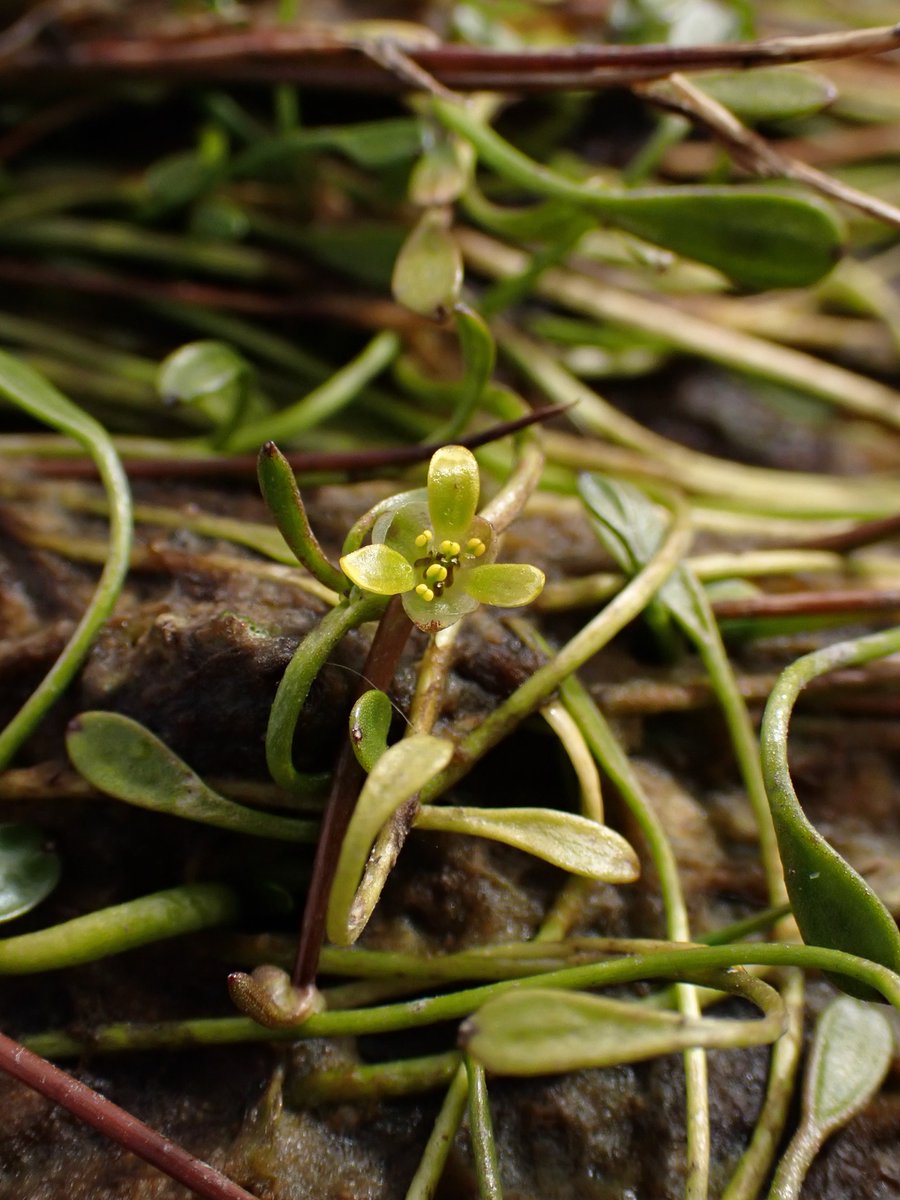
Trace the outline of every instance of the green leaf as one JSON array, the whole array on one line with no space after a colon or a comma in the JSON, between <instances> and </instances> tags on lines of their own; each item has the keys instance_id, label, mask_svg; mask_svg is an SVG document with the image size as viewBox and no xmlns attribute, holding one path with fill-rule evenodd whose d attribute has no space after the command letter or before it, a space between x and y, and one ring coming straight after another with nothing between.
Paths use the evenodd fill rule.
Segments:
<instances>
[{"instance_id":1,"label":"green leaf","mask_svg":"<svg viewBox=\"0 0 900 1200\"><path fill-rule=\"evenodd\" d=\"M471 451L461 445L447 445L433 454L429 465L427 483L428 509L433 528L435 542L439 545L444 539L463 540L467 535L477 508L480 491L480 477L477 462Z\"/></svg>"},{"instance_id":2,"label":"green leaf","mask_svg":"<svg viewBox=\"0 0 900 1200\"><path fill-rule=\"evenodd\" d=\"M531 988L507 992L488 1002L461 1027L460 1040L470 1055L488 1070L501 1074L528 1076L634 1062L696 1046L715 1047L747 1046L772 1042L781 1033L781 1022L770 1018L748 1021L700 1019L636 1004L580 993L549 989Z\"/></svg>"},{"instance_id":3,"label":"green leaf","mask_svg":"<svg viewBox=\"0 0 900 1200\"><path fill-rule=\"evenodd\" d=\"M787 752L787 735L792 708L801 688L812 679L838 667L856 665L900 650L900 631L893 630L833 645L799 658L779 676L765 709L760 734L763 772L792 910L805 943L840 950L877 962L896 972L900 971L900 932L894 919L868 884L810 823L800 806L790 775ZM874 991L846 976L835 976L832 980L846 992L863 1000L881 999Z\"/></svg>"},{"instance_id":4,"label":"green leaf","mask_svg":"<svg viewBox=\"0 0 900 1200\"><path fill-rule=\"evenodd\" d=\"M387 751L387 740L393 715L393 708L389 697L382 690L370 689L363 694L352 707L349 720L351 746L358 761L368 775L372 771L377 761Z\"/></svg>"},{"instance_id":5,"label":"green leaf","mask_svg":"<svg viewBox=\"0 0 900 1200\"><path fill-rule=\"evenodd\" d=\"M604 196L594 207L622 230L718 269L738 283L754 289L802 287L816 282L832 270L841 255L843 230L834 212L822 202L791 193L741 186L717 187L696 186Z\"/></svg>"},{"instance_id":6,"label":"green leaf","mask_svg":"<svg viewBox=\"0 0 900 1200\"><path fill-rule=\"evenodd\" d=\"M343 556L340 560L341 568L352 583L364 590L379 595L394 595L410 591L415 586L415 573L411 564L397 551L381 543L373 543Z\"/></svg>"},{"instance_id":7,"label":"green leaf","mask_svg":"<svg viewBox=\"0 0 900 1200\"><path fill-rule=\"evenodd\" d=\"M619 833L588 818L554 809L528 808L485 809L425 804L416 817L415 828L485 837L513 846L574 874L615 883L629 883L639 878L640 866L636 852Z\"/></svg>"},{"instance_id":8,"label":"green leaf","mask_svg":"<svg viewBox=\"0 0 900 1200\"><path fill-rule=\"evenodd\" d=\"M408 191L410 200L415 205L424 208L452 204L460 197L467 185L471 176L473 161L471 146L457 137L445 133L441 130L436 135L432 145L422 155L415 165L411 173Z\"/></svg>"},{"instance_id":9,"label":"green leaf","mask_svg":"<svg viewBox=\"0 0 900 1200\"><path fill-rule=\"evenodd\" d=\"M346 590L346 580L343 574L328 561L309 523L293 470L287 460L274 443L270 441L263 444L258 457L257 470L260 487L264 500L272 513L282 537L296 557L319 581L340 594Z\"/></svg>"},{"instance_id":10,"label":"green leaf","mask_svg":"<svg viewBox=\"0 0 900 1200\"><path fill-rule=\"evenodd\" d=\"M830 1003L819 1018L806 1074L801 1122L777 1169L769 1200L798 1200L806 1174L817 1152L829 1136L859 1113L880 1088L893 1059L894 1041L891 1025L884 1012L865 1002L843 995Z\"/></svg>"},{"instance_id":11,"label":"green leaf","mask_svg":"<svg viewBox=\"0 0 900 1200\"><path fill-rule=\"evenodd\" d=\"M449 423L434 435L435 440L451 441L462 434L476 410L494 369L496 353L496 346L488 325L482 317L463 303L458 303L453 310L463 360L464 374L460 387L459 399Z\"/></svg>"},{"instance_id":12,"label":"green leaf","mask_svg":"<svg viewBox=\"0 0 900 1200\"><path fill-rule=\"evenodd\" d=\"M164 404L192 404L207 415L217 431L217 444L224 443L239 423L249 398L252 369L246 360L228 344L211 340L204 340L186 344L169 355L160 365L157 377L157 390Z\"/></svg>"},{"instance_id":13,"label":"green leaf","mask_svg":"<svg viewBox=\"0 0 900 1200\"><path fill-rule=\"evenodd\" d=\"M738 283L752 288L797 287L815 282L831 270L841 253L842 227L832 209L822 202L785 190L754 186L707 187L701 186L614 191L571 179L534 162L478 120L458 102L435 98L432 102L435 115L450 128L469 139L485 162L505 178L536 194L570 202L639 237L719 269Z\"/></svg>"},{"instance_id":14,"label":"green leaf","mask_svg":"<svg viewBox=\"0 0 900 1200\"><path fill-rule=\"evenodd\" d=\"M891 1064L893 1056L893 1035L890 1022L882 1011L865 1002L844 995L831 1002L819 1019L809 1065L804 1101L809 1119L826 1136L847 1122L860 1111L879 1088Z\"/></svg>"},{"instance_id":15,"label":"green leaf","mask_svg":"<svg viewBox=\"0 0 900 1200\"><path fill-rule=\"evenodd\" d=\"M544 573L538 568L528 564L492 563L472 567L467 570L464 577L466 590L469 595L480 602L506 608L530 604L542 591L545 581Z\"/></svg>"},{"instance_id":16,"label":"green leaf","mask_svg":"<svg viewBox=\"0 0 900 1200\"><path fill-rule=\"evenodd\" d=\"M160 813L254 836L301 842L316 840L318 823L273 815L247 808L219 795L211 789L172 751L151 732L134 720L117 713L94 711L81 714L70 723L66 739L67 750L72 764L97 789L126 803Z\"/></svg>"},{"instance_id":17,"label":"green leaf","mask_svg":"<svg viewBox=\"0 0 900 1200\"><path fill-rule=\"evenodd\" d=\"M342 843L326 916L326 931L330 940L339 945L351 945L361 930L353 927L351 918L357 890L371 848L379 832L397 809L414 795L448 764L453 754L453 745L449 741L426 734L415 734L391 746L376 762L362 790Z\"/></svg>"},{"instance_id":18,"label":"green leaf","mask_svg":"<svg viewBox=\"0 0 900 1200\"><path fill-rule=\"evenodd\" d=\"M253 146L233 160L229 174L237 178L251 177L268 167L289 167L302 155L317 150L335 150L363 167L376 168L411 159L421 152L421 133L419 120L402 117L346 125L300 128L279 136L270 137Z\"/></svg>"},{"instance_id":19,"label":"green leaf","mask_svg":"<svg viewBox=\"0 0 900 1200\"><path fill-rule=\"evenodd\" d=\"M444 210L428 210L407 237L396 260L392 278L392 291L397 302L422 316L439 317L453 308L459 298L463 275L463 266L460 251L448 227L448 218Z\"/></svg>"},{"instance_id":20,"label":"green leaf","mask_svg":"<svg viewBox=\"0 0 900 1200\"><path fill-rule=\"evenodd\" d=\"M47 849L44 834L36 826L14 823L0 824L0 922L8 921L30 911L51 893L58 883L61 869L58 854Z\"/></svg>"},{"instance_id":21,"label":"green leaf","mask_svg":"<svg viewBox=\"0 0 900 1200\"><path fill-rule=\"evenodd\" d=\"M833 102L837 93L834 84L823 75L804 69L778 67L736 72L709 72L692 78L696 86L734 113L743 121L750 124L804 117L820 111Z\"/></svg>"}]
</instances>

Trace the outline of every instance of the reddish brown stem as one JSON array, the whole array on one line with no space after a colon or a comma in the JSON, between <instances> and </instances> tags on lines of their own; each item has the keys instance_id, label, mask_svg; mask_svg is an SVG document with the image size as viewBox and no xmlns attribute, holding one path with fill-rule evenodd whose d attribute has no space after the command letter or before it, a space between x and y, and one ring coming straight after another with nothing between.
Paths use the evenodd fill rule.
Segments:
<instances>
[{"instance_id":1,"label":"reddish brown stem","mask_svg":"<svg viewBox=\"0 0 900 1200\"><path fill-rule=\"evenodd\" d=\"M813 615L892 611L900 609L900 589L868 589L858 588L769 594L716 602L713 606L717 619L738 619L762 617Z\"/></svg>"},{"instance_id":2,"label":"reddish brown stem","mask_svg":"<svg viewBox=\"0 0 900 1200\"><path fill-rule=\"evenodd\" d=\"M338 452L287 452L284 456L295 471L312 473L335 471L352 473L365 472L385 467L410 465L428 460L444 443L425 443L384 449ZM227 457L144 459L124 459L130 477L191 477L212 476L216 478L256 476L257 455ZM478 433L459 439L459 444L474 449L565 412L571 405L562 404L542 408L510 421L496 424ZM95 477L97 469L89 459L51 460L38 459L33 464L34 473L55 478Z\"/></svg>"},{"instance_id":3,"label":"reddish brown stem","mask_svg":"<svg viewBox=\"0 0 900 1200\"><path fill-rule=\"evenodd\" d=\"M348 736L339 752L331 787L323 815L300 931L293 978L294 985L301 990L314 984L324 935L325 913L343 838L355 805L363 777L363 772L356 759ZM357 697L370 687L385 690L389 687L412 628L399 597L394 597L381 617L364 666Z\"/></svg>"},{"instance_id":4,"label":"reddish brown stem","mask_svg":"<svg viewBox=\"0 0 900 1200\"><path fill-rule=\"evenodd\" d=\"M208 1164L200 1160L89 1087L7 1036L0 1034L0 1069L64 1108L83 1121L202 1197L212 1200L257 1200L253 1195Z\"/></svg>"},{"instance_id":5,"label":"reddish brown stem","mask_svg":"<svg viewBox=\"0 0 900 1200\"><path fill-rule=\"evenodd\" d=\"M279 81L366 91L409 91L410 81L374 61L365 42L327 29L299 25L293 28L256 26L243 30L205 31L201 37L85 37L71 42L64 52L36 44L12 51L0 66L2 77L41 84L71 75L83 78L136 77ZM900 47L900 25L807 37L777 38L756 42L694 46L593 44L550 50L507 51L457 45L401 46L408 59L443 86L459 90L490 89L521 91L567 88L597 88L665 77L674 71L746 67L886 52Z\"/></svg>"}]
</instances>

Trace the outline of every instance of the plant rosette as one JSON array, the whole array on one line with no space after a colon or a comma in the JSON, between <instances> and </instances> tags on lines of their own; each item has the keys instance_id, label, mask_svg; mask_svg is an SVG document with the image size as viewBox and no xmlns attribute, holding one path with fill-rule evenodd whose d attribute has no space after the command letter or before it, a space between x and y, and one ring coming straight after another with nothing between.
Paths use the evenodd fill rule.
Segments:
<instances>
[{"instance_id":1,"label":"plant rosette","mask_svg":"<svg viewBox=\"0 0 900 1200\"><path fill-rule=\"evenodd\" d=\"M431 634L449 626L484 602L499 607L520 607L533 601L541 592L545 579L543 572L530 564L494 563L498 547L493 528L485 518L476 514L480 488L479 472L474 455L465 447L450 444L435 452L430 461L426 488L408 494L401 506L380 516L373 525L371 543L343 556L339 562L345 574L360 590L381 595L401 595L406 614L417 627Z\"/></svg>"}]
</instances>

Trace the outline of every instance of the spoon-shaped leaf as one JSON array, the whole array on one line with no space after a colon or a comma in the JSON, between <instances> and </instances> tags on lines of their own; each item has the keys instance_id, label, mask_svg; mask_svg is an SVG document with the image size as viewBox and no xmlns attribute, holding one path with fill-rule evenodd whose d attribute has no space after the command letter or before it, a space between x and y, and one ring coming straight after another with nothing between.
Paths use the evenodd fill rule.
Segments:
<instances>
[{"instance_id":1,"label":"spoon-shaped leaf","mask_svg":"<svg viewBox=\"0 0 900 1200\"><path fill-rule=\"evenodd\" d=\"M569 179L529 159L458 103L434 97L433 113L451 129L469 139L483 160L503 176L535 194L568 201L641 238L721 270L737 282L753 288L792 287L810 284L830 272L841 252L842 228L834 212L820 201L791 192L751 186L704 187L700 186L614 191Z\"/></svg>"},{"instance_id":2,"label":"spoon-shaped leaf","mask_svg":"<svg viewBox=\"0 0 900 1200\"><path fill-rule=\"evenodd\" d=\"M615 883L634 882L640 875L639 859L630 844L617 832L586 817L551 809L535 808L493 809L424 805L416 816L415 828L435 831L461 833L499 841L530 853L574 874Z\"/></svg>"},{"instance_id":3,"label":"spoon-shaped leaf","mask_svg":"<svg viewBox=\"0 0 900 1200\"><path fill-rule=\"evenodd\" d=\"M395 811L447 765L453 754L453 746L449 741L426 734L415 734L393 745L378 758L363 787L343 840L327 909L326 930L330 940L339 945L351 945L364 925L351 920L356 895L371 848L379 832ZM366 910L371 911L372 904L366 902Z\"/></svg>"},{"instance_id":4,"label":"spoon-shaped leaf","mask_svg":"<svg viewBox=\"0 0 900 1200\"><path fill-rule=\"evenodd\" d=\"M459 297L463 271L460 251L448 227L448 218L444 210L429 210L422 217L404 242L394 266L392 288L396 301L414 312L427 317L439 316L453 308Z\"/></svg>"},{"instance_id":5,"label":"spoon-shaped leaf","mask_svg":"<svg viewBox=\"0 0 900 1200\"><path fill-rule=\"evenodd\" d=\"M160 365L157 378L157 389L164 403L172 404L181 403L194 405L207 415L216 429L216 444L222 444L239 424L248 401L251 369L247 361L228 344L211 340L187 343L171 353Z\"/></svg>"},{"instance_id":6,"label":"spoon-shaped leaf","mask_svg":"<svg viewBox=\"0 0 900 1200\"><path fill-rule=\"evenodd\" d=\"M741 186L717 187L696 186L669 190L642 190L607 198L597 209L627 232L714 267L741 284L754 289L801 287L818 281L834 267L841 253L842 229L837 217L824 203L787 192L770 191Z\"/></svg>"},{"instance_id":7,"label":"spoon-shaped leaf","mask_svg":"<svg viewBox=\"0 0 900 1200\"><path fill-rule=\"evenodd\" d=\"M387 750L387 740L393 715L392 703L386 693L376 689L370 689L363 694L352 707L349 720L351 745L357 760L366 772L370 774L378 760Z\"/></svg>"},{"instance_id":8,"label":"spoon-shaped leaf","mask_svg":"<svg viewBox=\"0 0 900 1200\"><path fill-rule=\"evenodd\" d=\"M470 1055L492 1072L526 1076L634 1062L696 1046L723 1048L771 1043L782 1033L782 1016L776 1008L762 1020L740 1021L685 1017L680 1014L588 994L551 989L529 988L505 993L488 1002L460 1028L460 1040Z\"/></svg>"},{"instance_id":9,"label":"spoon-shaped leaf","mask_svg":"<svg viewBox=\"0 0 900 1200\"><path fill-rule=\"evenodd\" d=\"M824 76L810 70L780 67L764 68L747 72L710 72L697 77L694 82L705 92L749 124L809 116L823 109L833 102L837 94L835 86Z\"/></svg>"},{"instance_id":10,"label":"spoon-shaped leaf","mask_svg":"<svg viewBox=\"0 0 900 1200\"><path fill-rule=\"evenodd\" d=\"M153 811L255 836L294 841L314 841L317 835L318 824L256 811L221 796L208 787L191 768L144 726L125 716L113 712L95 711L83 713L69 724L66 741L69 757L76 769L96 788L127 803Z\"/></svg>"},{"instance_id":11,"label":"spoon-shaped leaf","mask_svg":"<svg viewBox=\"0 0 900 1200\"><path fill-rule=\"evenodd\" d=\"M762 767L793 912L804 940L809 944L840 950L870 959L895 971L900 970L900 934L895 921L871 888L811 824L802 811L791 781L787 753L787 732L794 703L803 686L817 676L842 666L855 665L900 650L900 631L894 630L829 646L799 659L781 674L769 698L761 728ZM842 975L833 979L843 990L862 999L880 999L873 991Z\"/></svg>"},{"instance_id":12,"label":"spoon-shaped leaf","mask_svg":"<svg viewBox=\"0 0 900 1200\"><path fill-rule=\"evenodd\" d=\"M46 848L43 833L34 826L15 823L0 824L0 921L8 921L31 910L53 891L60 877L60 863L57 854Z\"/></svg>"},{"instance_id":13,"label":"spoon-shaped leaf","mask_svg":"<svg viewBox=\"0 0 900 1200\"><path fill-rule=\"evenodd\" d=\"M847 995L832 1001L819 1019L806 1075L801 1123L777 1169L769 1200L797 1200L806 1174L817 1152L828 1137L859 1113L879 1088L891 1064L893 1053L893 1035L891 1026L882 1010Z\"/></svg>"}]
</instances>

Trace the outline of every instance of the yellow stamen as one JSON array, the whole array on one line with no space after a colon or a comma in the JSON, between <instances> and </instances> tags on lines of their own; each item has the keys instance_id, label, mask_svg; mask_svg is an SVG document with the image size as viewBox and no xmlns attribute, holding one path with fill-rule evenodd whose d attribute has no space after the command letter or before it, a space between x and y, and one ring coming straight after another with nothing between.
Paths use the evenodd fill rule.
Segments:
<instances>
[{"instance_id":1,"label":"yellow stamen","mask_svg":"<svg viewBox=\"0 0 900 1200\"><path fill-rule=\"evenodd\" d=\"M444 540L440 545L440 552L445 555L452 557L459 554L461 548L459 543L451 540Z\"/></svg>"},{"instance_id":2,"label":"yellow stamen","mask_svg":"<svg viewBox=\"0 0 900 1200\"><path fill-rule=\"evenodd\" d=\"M434 580L442 583L447 577L448 573L447 568L440 564L435 562L426 568L425 573L426 580Z\"/></svg>"},{"instance_id":3,"label":"yellow stamen","mask_svg":"<svg viewBox=\"0 0 900 1200\"><path fill-rule=\"evenodd\" d=\"M431 602L434 598L434 591L424 583L420 583L415 590L422 600L426 602Z\"/></svg>"},{"instance_id":4,"label":"yellow stamen","mask_svg":"<svg viewBox=\"0 0 900 1200\"><path fill-rule=\"evenodd\" d=\"M428 544L432 539L433 535L431 530L425 529L415 538L415 545L421 548Z\"/></svg>"},{"instance_id":5,"label":"yellow stamen","mask_svg":"<svg viewBox=\"0 0 900 1200\"><path fill-rule=\"evenodd\" d=\"M487 548L483 541L480 538L474 537L467 541L467 548L472 555L476 557L480 557L485 553Z\"/></svg>"}]
</instances>

